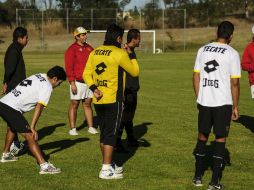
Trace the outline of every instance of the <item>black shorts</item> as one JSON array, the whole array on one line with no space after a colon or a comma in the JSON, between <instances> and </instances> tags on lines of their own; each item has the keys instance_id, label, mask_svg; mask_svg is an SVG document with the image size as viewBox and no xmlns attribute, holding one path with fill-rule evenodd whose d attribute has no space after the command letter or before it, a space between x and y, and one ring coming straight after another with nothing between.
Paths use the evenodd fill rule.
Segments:
<instances>
[{"instance_id":1,"label":"black shorts","mask_svg":"<svg viewBox=\"0 0 254 190\"><path fill-rule=\"evenodd\" d=\"M137 92L133 92L129 90L125 90L124 97L125 95L124 102L124 112L135 112L137 105Z\"/></svg>"},{"instance_id":2,"label":"black shorts","mask_svg":"<svg viewBox=\"0 0 254 190\"><path fill-rule=\"evenodd\" d=\"M0 103L0 116L6 121L8 126L9 126L12 132L24 133L28 133L31 132L29 125L27 121L22 114L18 111L1 102Z\"/></svg>"},{"instance_id":3,"label":"black shorts","mask_svg":"<svg viewBox=\"0 0 254 190\"><path fill-rule=\"evenodd\" d=\"M100 143L102 143L105 145L115 146L116 145L116 141L120 125L122 114L123 107L123 103L121 102L115 102L117 103L107 104L94 104L95 110L97 114L99 124L101 133L100 134Z\"/></svg>"},{"instance_id":4,"label":"black shorts","mask_svg":"<svg viewBox=\"0 0 254 190\"><path fill-rule=\"evenodd\" d=\"M232 105L227 105L216 107L206 107L198 104L198 108L199 112L198 117L198 130L199 132L205 134L209 134L211 131L212 126L213 128L213 132L216 136L217 137L227 137L229 132L230 125L232 113Z\"/></svg>"}]
</instances>

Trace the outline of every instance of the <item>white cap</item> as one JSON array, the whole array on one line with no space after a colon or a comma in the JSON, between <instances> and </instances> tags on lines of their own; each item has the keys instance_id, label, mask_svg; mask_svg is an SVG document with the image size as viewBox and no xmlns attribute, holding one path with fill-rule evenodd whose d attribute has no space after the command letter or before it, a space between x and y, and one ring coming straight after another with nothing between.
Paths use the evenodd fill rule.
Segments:
<instances>
[{"instance_id":1,"label":"white cap","mask_svg":"<svg viewBox=\"0 0 254 190\"><path fill-rule=\"evenodd\" d=\"M89 30L86 30L86 29L82 27L77 27L79 28L76 28L73 34L75 35L73 36L76 36L80 34L85 34L89 32Z\"/></svg>"},{"instance_id":2,"label":"white cap","mask_svg":"<svg viewBox=\"0 0 254 190\"><path fill-rule=\"evenodd\" d=\"M251 30L254 35L254 25Z\"/></svg>"}]
</instances>

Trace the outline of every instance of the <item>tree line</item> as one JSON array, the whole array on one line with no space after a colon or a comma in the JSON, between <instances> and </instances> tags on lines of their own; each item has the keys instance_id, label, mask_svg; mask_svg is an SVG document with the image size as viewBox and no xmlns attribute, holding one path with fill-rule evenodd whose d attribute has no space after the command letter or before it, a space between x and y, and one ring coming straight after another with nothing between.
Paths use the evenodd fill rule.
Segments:
<instances>
[{"instance_id":1,"label":"tree line","mask_svg":"<svg viewBox=\"0 0 254 190\"><path fill-rule=\"evenodd\" d=\"M163 10L165 10L165 19L164 21L167 27L182 27L184 22L183 17L183 13L180 11L173 11L178 9L182 10L186 9L186 26L191 27L214 26L223 19L227 17L233 17L249 21L253 21L254 11L254 1L248 0L174 0L164 0L164 5ZM70 10L69 14L74 17L80 17L84 16L84 9L89 9L104 10L107 8L115 9L120 13L123 11L125 6L129 4L132 0L92 0L94 1L88 0L7 0L4 2L0 2L0 25L5 25L12 27L16 22L16 9L33 9L39 13L43 9L50 17L65 17L66 12L62 10L69 8ZM159 23L162 17L161 10L159 6L160 0L149 0L142 10L144 17L144 22L146 29L157 28L163 27ZM116 11L98 11L95 15L95 17L116 17ZM135 6L130 12L134 17L141 13ZM96 29L100 29L104 27L105 23L102 23L100 28L100 23L94 23L98 25ZM32 13L26 12L24 14L30 14ZM28 17L33 15L25 15ZM112 22L110 19L108 22Z\"/></svg>"}]
</instances>

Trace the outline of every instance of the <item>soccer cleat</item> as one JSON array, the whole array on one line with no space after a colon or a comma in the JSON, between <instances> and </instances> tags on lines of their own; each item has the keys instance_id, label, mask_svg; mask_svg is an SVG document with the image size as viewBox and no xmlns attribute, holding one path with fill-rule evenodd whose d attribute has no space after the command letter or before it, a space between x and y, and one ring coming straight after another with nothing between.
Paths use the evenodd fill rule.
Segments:
<instances>
[{"instance_id":1,"label":"soccer cleat","mask_svg":"<svg viewBox=\"0 0 254 190\"><path fill-rule=\"evenodd\" d=\"M25 149L25 144L22 142L16 141L18 142L13 142L11 145L10 149L10 153L14 155L17 155Z\"/></svg>"},{"instance_id":2,"label":"soccer cleat","mask_svg":"<svg viewBox=\"0 0 254 190\"><path fill-rule=\"evenodd\" d=\"M69 135L73 136L77 136L78 134L76 128L72 128L74 129L69 130Z\"/></svg>"},{"instance_id":3,"label":"soccer cleat","mask_svg":"<svg viewBox=\"0 0 254 190\"><path fill-rule=\"evenodd\" d=\"M220 190L224 189L224 186L220 184L217 184L217 185L213 183L209 183L208 188L207 190L218 190L216 189Z\"/></svg>"},{"instance_id":4,"label":"soccer cleat","mask_svg":"<svg viewBox=\"0 0 254 190\"><path fill-rule=\"evenodd\" d=\"M41 166L39 174L56 174L61 173L61 169L59 168L57 168L52 164L48 162L47 165L47 167L43 169Z\"/></svg>"},{"instance_id":5,"label":"soccer cleat","mask_svg":"<svg viewBox=\"0 0 254 190\"><path fill-rule=\"evenodd\" d=\"M192 180L193 184L198 187L203 186L202 179L201 177L194 177Z\"/></svg>"},{"instance_id":6,"label":"soccer cleat","mask_svg":"<svg viewBox=\"0 0 254 190\"><path fill-rule=\"evenodd\" d=\"M119 166L117 166L113 161L111 165L111 166L115 173L118 174L122 174L123 172L123 167Z\"/></svg>"},{"instance_id":7,"label":"soccer cleat","mask_svg":"<svg viewBox=\"0 0 254 190\"><path fill-rule=\"evenodd\" d=\"M7 153L3 153L2 156L1 161L2 163L9 162L17 161L18 159L18 157L17 157L11 153L9 152Z\"/></svg>"},{"instance_id":8,"label":"soccer cleat","mask_svg":"<svg viewBox=\"0 0 254 190\"><path fill-rule=\"evenodd\" d=\"M113 168L112 168L105 170L101 170L99 174L99 178L104 179L121 179L123 178L123 174L122 173L118 174L115 172Z\"/></svg>"},{"instance_id":9,"label":"soccer cleat","mask_svg":"<svg viewBox=\"0 0 254 190\"><path fill-rule=\"evenodd\" d=\"M89 127L88 132L92 134L98 134L99 132L93 127Z\"/></svg>"}]
</instances>

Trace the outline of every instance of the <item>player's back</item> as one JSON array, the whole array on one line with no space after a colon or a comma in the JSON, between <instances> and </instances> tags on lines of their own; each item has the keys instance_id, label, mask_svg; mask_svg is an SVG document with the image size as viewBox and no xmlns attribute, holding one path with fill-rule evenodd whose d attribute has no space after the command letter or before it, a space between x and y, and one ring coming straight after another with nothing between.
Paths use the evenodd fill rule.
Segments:
<instances>
[{"instance_id":1,"label":"player's back","mask_svg":"<svg viewBox=\"0 0 254 190\"><path fill-rule=\"evenodd\" d=\"M240 67L239 60L239 55L237 51L227 44L215 42L206 45L200 48L197 56L194 70L200 72L200 86L198 98L198 103L205 106L219 106L227 104L232 104L231 88L230 81L231 78L234 78L235 74L238 78Z\"/></svg>"},{"instance_id":2,"label":"player's back","mask_svg":"<svg viewBox=\"0 0 254 190\"><path fill-rule=\"evenodd\" d=\"M16 110L21 112L22 113L27 112L33 109L37 103L40 103L46 106L49 100L52 90L52 86L48 80L46 74L36 74L27 78L20 83L10 92L2 98L1 97L0 101Z\"/></svg>"}]
</instances>

